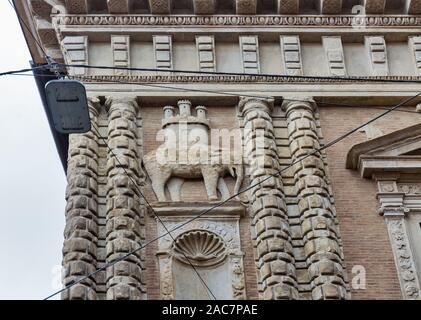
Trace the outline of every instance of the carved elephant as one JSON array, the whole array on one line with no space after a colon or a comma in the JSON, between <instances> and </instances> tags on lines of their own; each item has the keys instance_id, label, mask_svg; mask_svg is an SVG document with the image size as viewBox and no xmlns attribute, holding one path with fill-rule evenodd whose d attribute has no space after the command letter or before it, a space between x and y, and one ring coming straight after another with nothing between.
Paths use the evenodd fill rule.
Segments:
<instances>
[{"instance_id":1,"label":"carved elephant","mask_svg":"<svg viewBox=\"0 0 421 320\"><path fill-rule=\"evenodd\" d=\"M203 178L209 202L218 200L218 190L222 193L222 188L227 189L223 177L229 174L236 179L234 190L234 194L238 193L242 183L244 174L243 164L234 164L234 160L229 164L211 164L213 163L181 164L176 162L161 164L157 158L157 151L155 150L145 155L143 159L143 165L152 183L152 187L159 202L166 202L167 198L165 194L165 188L170 178L182 178L176 180L187 179L198 179ZM181 199L171 199L178 202ZM180 182L179 187L181 187L182 182Z\"/></svg>"}]
</instances>

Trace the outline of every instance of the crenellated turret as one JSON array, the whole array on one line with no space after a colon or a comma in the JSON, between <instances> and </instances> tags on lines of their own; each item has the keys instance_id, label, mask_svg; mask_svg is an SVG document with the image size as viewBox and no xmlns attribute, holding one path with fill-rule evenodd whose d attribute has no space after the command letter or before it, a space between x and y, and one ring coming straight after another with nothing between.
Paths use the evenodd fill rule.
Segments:
<instances>
[{"instance_id":1,"label":"crenellated turret","mask_svg":"<svg viewBox=\"0 0 421 320\"><path fill-rule=\"evenodd\" d=\"M196 115L192 115L192 103L188 100L179 100L177 104L178 108L178 113L176 112L176 108L172 106L166 106L163 108L164 112L164 118L162 121L162 128L170 130L176 135L176 142L181 142L187 141L188 146L189 145L197 143L205 144L209 144L209 121L207 118L207 110L205 106L200 105L195 108Z\"/></svg>"}]
</instances>

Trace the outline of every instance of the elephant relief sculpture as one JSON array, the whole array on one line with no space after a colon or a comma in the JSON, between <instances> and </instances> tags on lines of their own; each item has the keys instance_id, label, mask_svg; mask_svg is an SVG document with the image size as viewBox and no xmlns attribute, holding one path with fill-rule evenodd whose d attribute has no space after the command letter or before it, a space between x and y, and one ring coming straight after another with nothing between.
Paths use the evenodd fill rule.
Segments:
<instances>
[{"instance_id":1,"label":"elephant relief sculpture","mask_svg":"<svg viewBox=\"0 0 421 320\"><path fill-rule=\"evenodd\" d=\"M172 201L181 201L181 188L185 180L198 179L203 179L209 202L218 200L218 190L223 200L229 199L230 194L224 178L228 174L236 179L234 193L238 193L243 180L243 168L241 156L235 156L235 150L209 145L209 133L210 129L206 106L197 106L195 116L191 111L192 103L187 100L179 100L178 108L171 106L163 107L164 115L162 127L166 135L166 143L157 149L150 152L143 157L143 164L146 172L151 180L153 189L159 202L167 202L165 190L167 186ZM166 156L162 153L163 149Z\"/></svg>"},{"instance_id":2,"label":"elephant relief sculpture","mask_svg":"<svg viewBox=\"0 0 421 320\"><path fill-rule=\"evenodd\" d=\"M166 202L167 198L165 192L165 188L167 185L172 201L181 201L181 188L185 179L198 179L203 178L209 202L218 200L218 190L221 194L223 200L229 199L230 195L227 186L223 178L229 174L236 180L233 192L236 194L239 192L243 179L244 173L243 164L237 164L232 160L227 164L219 163L213 164L209 161L201 163L183 164L176 162L161 163L157 156L157 150L153 150L144 156L143 164L152 183L152 187L159 202Z\"/></svg>"}]
</instances>

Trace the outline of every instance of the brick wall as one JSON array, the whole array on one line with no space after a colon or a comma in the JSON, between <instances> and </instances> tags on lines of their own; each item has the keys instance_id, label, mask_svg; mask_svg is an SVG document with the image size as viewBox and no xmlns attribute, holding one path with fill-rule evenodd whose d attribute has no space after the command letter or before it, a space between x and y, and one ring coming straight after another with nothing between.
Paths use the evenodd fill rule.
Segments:
<instances>
[{"instance_id":1,"label":"brick wall","mask_svg":"<svg viewBox=\"0 0 421 320\"><path fill-rule=\"evenodd\" d=\"M347 153L353 145L367 140L366 133L359 132L326 150L329 167L329 176L332 182L333 190L343 243L345 257L350 283L353 277L352 268L356 265L361 265L366 268L367 282L366 290L352 290L352 299L402 299L400 287L384 218L377 213L378 203L376 198L377 188L375 181L361 178L357 172L345 169L345 164ZM381 113L381 110L341 107L320 107L320 120L325 142L329 142L344 133L354 128ZM372 124L386 134L412 125L421 121L421 115L399 112L394 112ZM408 110L415 110L415 108L404 108Z\"/></svg>"},{"instance_id":2,"label":"brick wall","mask_svg":"<svg viewBox=\"0 0 421 320\"><path fill-rule=\"evenodd\" d=\"M379 216L377 212L378 204L376 197L377 187L373 180L361 179L357 172L345 169L346 156L350 148L355 144L367 140L366 133L359 132L327 150L328 168L334 194L335 204L340 225L346 264L350 283L352 283L352 267L360 264L366 268L367 276L367 286L365 290L351 290L353 299L401 299L400 288L386 227L383 217ZM382 112L381 110L372 110L338 107L319 107L320 119L324 141L328 142ZM257 300L257 292L256 271L253 256L253 252L250 234L250 223L248 217L243 217L240 223L240 230L243 252L245 252L244 263L248 298ZM161 127L162 107L142 107L145 153L155 149L158 145L156 138L156 133ZM409 113L395 112L373 124L385 134L410 126L421 120L421 113L419 116ZM159 299L159 277L156 254L157 242L147 247L147 282L149 299ZM212 128L236 128L235 108L229 107L209 107L209 116ZM206 200L204 194L203 181L188 182L183 188L183 195L189 195L189 200ZM147 217L147 242L156 236L156 221L151 217ZM151 202L155 201L155 196L149 188L146 193ZM232 181L229 181L229 186L232 191Z\"/></svg>"},{"instance_id":3,"label":"brick wall","mask_svg":"<svg viewBox=\"0 0 421 320\"><path fill-rule=\"evenodd\" d=\"M240 221L240 233L242 250L245 254L244 259L244 264L247 295L249 299L258 299L256 273L250 230L250 222L248 217L243 217ZM141 106L141 114L143 121L144 154L157 148L162 143L156 140L156 134L161 128L161 122L163 115L163 111L162 106ZM146 253L147 285L148 299L159 299L159 278L158 261L156 254L158 248L157 241L147 247ZM236 116L236 111L231 104L230 106L214 106L208 107L208 116L211 128L228 129L233 129L238 128L238 124ZM199 179L195 181L189 181L184 184L182 190L182 199L186 201L207 201L203 180ZM152 216L148 216L146 221L147 233L146 232L147 242L157 236L157 223ZM150 202L157 201L149 183L145 188L145 194ZM232 193L235 182L234 179L227 177L226 181L229 189Z\"/></svg>"}]
</instances>

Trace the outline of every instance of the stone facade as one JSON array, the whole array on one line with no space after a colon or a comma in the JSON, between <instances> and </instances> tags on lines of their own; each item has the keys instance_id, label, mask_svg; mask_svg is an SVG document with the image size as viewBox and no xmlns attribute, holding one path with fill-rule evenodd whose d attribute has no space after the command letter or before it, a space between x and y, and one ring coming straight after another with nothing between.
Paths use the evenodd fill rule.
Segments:
<instances>
[{"instance_id":1,"label":"stone facade","mask_svg":"<svg viewBox=\"0 0 421 320\"><path fill-rule=\"evenodd\" d=\"M318 149L378 114L384 109L418 93L418 85L410 80L420 80L421 22L419 1L368 0L364 1L232 0L147 1L31 0L16 5L49 56L57 62L83 65L66 67L70 78L84 82L88 93L92 132L70 136L68 152L66 225L63 251L64 285L68 285L108 263L113 265L63 292L62 299L210 299L211 295L192 268L192 264L217 299L416 299L420 298L421 260L418 221L421 210L421 136L415 106L421 99L414 99L399 112L394 112L322 152ZM35 63L46 63L42 52L24 29ZM85 68L85 64L115 67L120 69ZM406 80L389 84L379 80ZM349 81L344 76L363 77Z\"/></svg>"}]
</instances>

